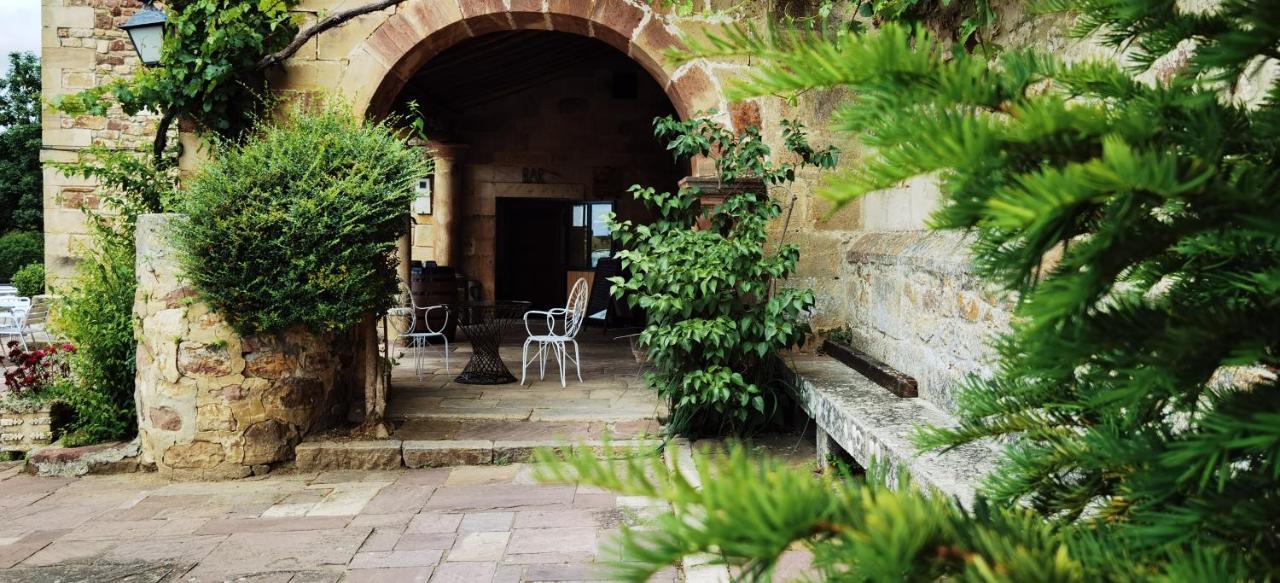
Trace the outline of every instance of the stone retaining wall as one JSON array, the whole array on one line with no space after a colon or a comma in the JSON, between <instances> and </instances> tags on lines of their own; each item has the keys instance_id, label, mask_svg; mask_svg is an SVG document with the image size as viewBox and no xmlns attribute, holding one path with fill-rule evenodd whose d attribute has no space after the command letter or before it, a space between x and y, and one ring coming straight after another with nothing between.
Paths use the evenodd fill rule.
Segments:
<instances>
[{"instance_id":1,"label":"stone retaining wall","mask_svg":"<svg viewBox=\"0 0 1280 583\"><path fill-rule=\"evenodd\" d=\"M852 332L852 345L919 381L919 396L947 410L954 410L953 394L955 382L967 374L987 372L990 353L987 343L997 332L1007 328L1012 302L984 288L972 272L965 239L957 232L927 231L896 231L858 234L852 237L844 248L844 260L840 267L840 278L847 287L849 304L842 318Z\"/></svg>"},{"instance_id":2,"label":"stone retaining wall","mask_svg":"<svg viewBox=\"0 0 1280 583\"><path fill-rule=\"evenodd\" d=\"M12 407L0 400L0 452L26 452L38 447L50 444L54 433L54 414L50 403L35 408L21 407Z\"/></svg>"},{"instance_id":3,"label":"stone retaining wall","mask_svg":"<svg viewBox=\"0 0 1280 583\"><path fill-rule=\"evenodd\" d=\"M327 428L346 414L348 392L338 369L346 356L338 351L336 339L296 329L277 336L239 336L184 283L164 233L175 215L143 215L138 222L137 266L138 284L134 313L138 323L138 339L136 396L143 463L154 463L160 472L179 477L203 479L240 477L269 470L270 464L292 459L295 445L307 434Z\"/></svg>"}]
</instances>

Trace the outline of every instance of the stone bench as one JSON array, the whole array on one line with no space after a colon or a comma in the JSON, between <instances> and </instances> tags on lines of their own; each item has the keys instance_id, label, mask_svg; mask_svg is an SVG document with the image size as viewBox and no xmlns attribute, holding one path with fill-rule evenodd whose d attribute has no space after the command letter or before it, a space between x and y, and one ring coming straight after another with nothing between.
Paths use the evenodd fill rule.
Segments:
<instances>
[{"instance_id":1,"label":"stone bench","mask_svg":"<svg viewBox=\"0 0 1280 583\"><path fill-rule=\"evenodd\" d=\"M823 463L834 442L862 466L869 467L877 464L892 473L902 468L917 483L957 499L966 507L972 507L976 489L984 476L995 468L999 453L987 444L971 443L943 452L919 453L910 437L917 426L928 425L950 426L956 421L937 407L922 399L898 397L859 373L832 358L818 355L798 355L793 362L800 404L817 424L819 463Z\"/></svg>"}]
</instances>

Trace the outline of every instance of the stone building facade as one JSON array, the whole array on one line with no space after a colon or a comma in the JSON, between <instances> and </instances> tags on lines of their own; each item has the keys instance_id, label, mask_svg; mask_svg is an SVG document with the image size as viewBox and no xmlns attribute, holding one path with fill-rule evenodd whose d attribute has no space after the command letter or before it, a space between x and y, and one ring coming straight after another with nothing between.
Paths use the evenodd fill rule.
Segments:
<instances>
[{"instance_id":1,"label":"stone building facade","mask_svg":"<svg viewBox=\"0 0 1280 583\"><path fill-rule=\"evenodd\" d=\"M394 112L419 81L415 76L436 58L470 40L523 31L550 31L593 39L630 59L680 118L714 108L727 124L759 124L777 152L782 151L780 121L795 118L809 126L813 143L845 146L842 164L857 164L858 148L828 130L830 114L844 96L840 91L811 92L792 104L776 97L729 103L724 88L752 67L746 60L698 61L674 67L662 57L680 38L731 20L723 16L680 16L641 0L408 0L396 6L359 17L316 37L270 75L272 86L284 96L337 96L371 119ZM775 238L801 246L800 266L791 284L815 288L819 299L813 326L820 330L848 326L858 348L919 380L922 397L945 409L952 405L951 388L960 375L984 371L984 340L1008 321L1008 303L982 290L969 270L965 241L955 234L928 232L924 223L939 199L936 185L924 178L864 198L836 211L813 192L821 176L803 171L793 189L773 194L789 207L788 222L776 226ZM490 247L497 235L490 211L491 200L554 191L561 197L596 199L593 176L572 170L551 181L529 181L523 171L529 166L552 167L556 160L533 164L528 151L473 157L478 146L503 140L502 127L462 136L476 142L451 144L438 151L433 213L416 216L414 239L405 245L415 258L462 265L482 279L492 276ZM137 0L44 0L44 92L49 99L133 73L138 63L119 26L141 3ZM154 433L158 452L179 443L193 443L202 423L234 424L238 432L264 420L245 412L204 416L192 408L215 406L200 399L216 385L237 386L253 399L266 398L245 387L253 378L244 359L232 353L217 375L164 379L164 383L197 386L168 412L139 411L143 418L160 417L151 425L179 427ZM148 115L128 117L116 110L104 118L71 118L46 109L43 159L64 162L92 143L133 149L147 145L156 118ZM45 176L46 262L55 277L67 275L85 231L78 205L93 206L93 185L48 169ZM1007 45L1040 45L1062 52L1086 53L1089 49L1069 46L1048 23L1032 23L1010 2L999 35ZM733 20L763 22L780 10L804 9L805 2L774 0L706 0L707 9L735 8ZM296 9L308 23L326 13L363 4L365 0L302 0ZM229 432L219 446L231 473L246 471L251 457ZM145 326L164 326L169 308L142 301L138 309ZM184 164L190 168L200 157L196 140L184 134ZM211 359L209 344L163 349L178 358L188 351ZM713 173L706 160L678 170L699 177ZM531 118L531 134L550 131ZM198 325L189 311L177 325ZM554 110L562 100L541 105L543 113Z\"/></svg>"}]
</instances>

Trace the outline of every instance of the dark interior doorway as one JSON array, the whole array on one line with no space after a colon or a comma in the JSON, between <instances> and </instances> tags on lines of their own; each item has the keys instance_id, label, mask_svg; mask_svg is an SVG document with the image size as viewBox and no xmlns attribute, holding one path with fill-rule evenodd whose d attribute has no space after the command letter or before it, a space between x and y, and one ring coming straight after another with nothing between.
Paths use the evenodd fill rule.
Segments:
<instances>
[{"instance_id":1,"label":"dark interior doorway","mask_svg":"<svg viewBox=\"0 0 1280 583\"><path fill-rule=\"evenodd\" d=\"M501 198L496 200L497 253L495 258L496 278L496 298L503 299L531 301L534 309L545 309L564 306L566 295L566 252L565 225L568 220L569 206L564 200Z\"/></svg>"},{"instance_id":2,"label":"dark interior doorway","mask_svg":"<svg viewBox=\"0 0 1280 583\"><path fill-rule=\"evenodd\" d=\"M593 284L597 261L614 250L600 220L607 211L635 225L651 223L656 216L627 191L631 185L640 184L670 191L690 172L687 164L674 158L653 135L653 119L677 113L662 86L628 55L594 38L562 32L525 30L488 34L464 40L429 60L404 87L397 112L422 117L430 141L460 147L452 175L457 181L454 199L458 206L450 236L457 239L451 259L465 279L475 281L481 298L529 300L539 307L563 307L569 287L580 277ZM414 259L434 259L435 250L416 245ZM583 205L583 217L575 222L571 205ZM434 224L434 217L419 216L421 223ZM408 102L417 104L416 114L409 113Z\"/></svg>"}]
</instances>

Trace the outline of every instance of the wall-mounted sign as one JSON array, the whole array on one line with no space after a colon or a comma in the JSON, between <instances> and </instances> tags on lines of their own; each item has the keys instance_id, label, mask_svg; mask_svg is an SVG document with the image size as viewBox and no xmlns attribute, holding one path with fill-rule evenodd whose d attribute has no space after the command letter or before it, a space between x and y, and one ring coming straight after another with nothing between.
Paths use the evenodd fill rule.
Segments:
<instances>
[{"instance_id":1,"label":"wall-mounted sign","mask_svg":"<svg viewBox=\"0 0 1280 583\"><path fill-rule=\"evenodd\" d=\"M432 215L432 177L421 178L417 183L415 190L416 195L413 206L415 213L421 215Z\"/></svg>"}]
</instances>

